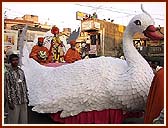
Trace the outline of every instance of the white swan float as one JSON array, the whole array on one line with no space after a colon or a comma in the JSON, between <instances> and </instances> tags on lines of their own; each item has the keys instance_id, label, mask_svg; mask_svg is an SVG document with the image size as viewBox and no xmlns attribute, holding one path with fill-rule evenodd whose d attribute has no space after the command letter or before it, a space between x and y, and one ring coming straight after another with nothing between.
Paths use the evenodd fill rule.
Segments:
<instances>
[{"instance_id":1,"label":"white swan float","mask_svg":"<svg viewBox=\"0 0 168 128\"><path fill-rule=\"evenodd\" d=\"M154 22L150 15L142 9L143 13L135 16L131 20L126 28L124 35L123 41L123 45L124 53L126 60L122 60L117 58L107 57L101 57L78 61L74 63L65 65L55 68L42 66L32 59L28 58L28 50L24 49L23 65L23 69L25 73L27 81L30 102L29 105L34 106L32 110L41 113L55 113L59 111L62 111L60 116L63 117L73 116L79 114L80 112L87 111L97 110L110 109L137 110L143 110L145 106L146 101L150 85L154 75L152 70L145 59L140 55L133 45L133 35L137 32L143 32L147 28L149 29L144 32L147 36L155 35L155 31L153 29L148 35L148 30L153 28L153 26L148 27L149 25L153 25Z\"/></svg>"}]
</instances>

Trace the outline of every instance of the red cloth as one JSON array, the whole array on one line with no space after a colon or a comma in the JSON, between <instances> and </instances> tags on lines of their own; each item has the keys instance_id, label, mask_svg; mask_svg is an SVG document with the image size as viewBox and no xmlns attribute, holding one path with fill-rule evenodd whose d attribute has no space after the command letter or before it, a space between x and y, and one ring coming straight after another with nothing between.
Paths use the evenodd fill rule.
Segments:
<instances>
[{"instance_id":1,"label":"red cloth","mask_svg":"<svg viewBox=\"0 0 168 128\"><path fill-rule=\"evenodd\" d=\"M55 26L53 26L51 30L51 33L54 34L59 34L59 28Z\"/></svg>"},{"instance_id":2,"label":"red cloth","mask_svg":"<svg viewBox=\"0 0 168 128\"><path fill-rule=\"evenodd\" d=\"M131 112L126 112L126 114L124 114L124 119L129 118L139 118L143 116L143 112L141 111L133 112L129 111Z\"/></svg>"},{"instance_id":3,"label":"red cloth","mask_svg":"<svg viewBox=\"0 0 168 128\"><path fill-rule=\"evenodd\" d=\"M76 50L72 50L74 49L69 48L67 52L64 57L64 60L68 63L72 63L76 61L81 59L81 57L78 51Z\"/></svg>"},{"instance_id":4,"label":"red cloth","mask_svg":"<svg viewBox=\"0 0 168 128\"><path fill-rule=\"evenodd\" d=\"M41 42L45 41L44 40L44 38L42 37L38 37L38 41Z\"/></svg>"},{"instance_id":5,"label":"red cloth","mask_svg":"<svg viewBox=\"0 0 168 128\"><path fill-rule=\"evenodd\" d=\"M108 110L96 111L96 110L88 112L82 112L75 116L68 117L64 118L60 118L60 112L54 114L50 114L50 118L51 117L53 121L62 123L67 124L121 124L123 121L123 115L122 110L116 109L112 110L114 109L106 109Z\"/></svg>"},{"instance_id":6,"label":"red cloth","mask_svg":"<svg viewBox=\"0 0 168 128\"><path fill-rule=\"evenodd\" d=\"M150 89L147 100L146 109L145 115L144 118L144 123L147 123L148 124L153 122L153 118L154 119L159 116L160 113L164 106L164 68L161 68L156 74L153 79Z\"/></svg>"},{"instance_id":7,"label":"red cloth","mask_svg":"<svg viewBox=\"0 0 168 128\"><path fill-rule=\"evenodd\" d=\"M76 41L75 40L71 40L70 43L70 45L75 46L76 45Z\"/></svg>"},{"instance_id":8,"label":"red cloth","mask_svg":"<svg viewBox=\"0 0 168 128\"><path fill-rule=\"evenodd\" d=\"M57 67L68 64L69 63L47 63L49 64L44 64L44 66L51 67Z\"/></svg>"},{"instance_id":9,"label":"red cloth","mask_svg":"<svg viewBox=\"0 0 168 128\"><path fill-rule=\"evenodd\" d=\"M43 46L41 46L35 45L32 49L30 54L29 55L30 58L32 58L41 64L49 63L51 61L51 57L49 56L49 52L47 48ZM43 60L38 57L39 50L40 51L45 51L47 56L48 56L48 59L47 60Z\"/></svg>"},{"instance_id":10,"label":"red cloth","mask_svg":"<svg viewBox=\"0 0 168 128\"><path fill-rule=\"evenodd\" d=\"M120 124L122 123L124 119L129 118L139 118L143 116L143 112L128 112L124 115L123 116L123 111L119 109L108 109L100 111L93 110L95 111L86 112L82 112L75 116L72 116L64 118L60 118L60 114L61 112L50 114L50 116L53 121L65 124Z\"/></svg>"}]
</instances>

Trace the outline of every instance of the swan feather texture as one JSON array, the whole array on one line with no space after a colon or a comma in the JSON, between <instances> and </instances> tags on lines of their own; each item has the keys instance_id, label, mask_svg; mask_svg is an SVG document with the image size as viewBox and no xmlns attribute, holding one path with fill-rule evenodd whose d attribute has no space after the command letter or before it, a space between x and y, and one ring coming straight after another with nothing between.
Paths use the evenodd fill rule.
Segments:
<instances>
[{"instance_id":1,"label":"swan feather texture","mask_svg":"<svg viewBox=\"0 0 168 128\"><path fill-rule=\"evenodd\" d=\"M104 57L92 58L84 60L77 61L74 63L60 66L56 68L52 67L46 67L37 63L37 62L32 59L28 57L29 52L25 44L24 50L23 65L22 67L25 73L27 81L30 101L29 105L34 106L32 110L41 113L55 113L62 110L60 117L66 117L73 116L83 112L95 110L114 109L121 109L129 111L136 110L144 110L145 105L149 89L154 75L152 70L147 62L138 52L133 45L132 36L137 32L143 32L147 26L154 23L150 16L144 13L134 17L130 22L127 27L125 31L123 41L123 45L124 53L126 60L110 57ZM134 22L136 20L140 20L142 24L141 26L137 26Z\"/></svg>"}]
</instances>

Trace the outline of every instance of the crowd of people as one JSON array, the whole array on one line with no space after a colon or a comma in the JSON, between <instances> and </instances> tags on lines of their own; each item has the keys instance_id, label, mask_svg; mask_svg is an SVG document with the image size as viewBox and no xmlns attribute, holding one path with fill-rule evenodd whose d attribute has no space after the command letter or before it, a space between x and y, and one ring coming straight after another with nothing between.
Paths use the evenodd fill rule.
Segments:
<instances>
[{"instance_id":1,"label":"crowd of people","mask_svg":"<svg viewBox=\"0 0 168 128\"><path fill-rule=\"evenodd\" d=\"M38 40L37 46L36 44L32 49L30 54L29 57L34 59L36 61L41 64L54 63L52 62L56 63L55 62L61 63L60 62L72 63L81 59L81 56L77 49L75 47L76 43L77 42L73 40L71 41L70 42L71 47L68 50L64 56L64 54L60 52L59 48L55 49L55 47L53 43L51 46L49 51L44 45L43 47L43 42L44 38L43 37L39 37Z\"/></svg>"},{"instance_id":2,"label":"crowd of people","mask_svg":"<svg viewBox=\"0 0 168 128\"><path fill-rule=\"evenodd\" d=\"M32 58L41 64L53 63L57 62L58 63L66 62L67 63L72 63L76 61L81 59L81 55L80 54L76 48L76 42L75 40L71 40L70 43L71 46L65 54L65 51L63 49L64 45L62 41L59 38L58 33L59 35L59 30L58 28L54 26L51 31L52 34L54 34L53 39L51 41L50 49L48 49L43 45L44 43L44 38L39 36L37 45L35 45L32 49L31 53L30 53L29 57Z\"/></svg>"}]
</instances>

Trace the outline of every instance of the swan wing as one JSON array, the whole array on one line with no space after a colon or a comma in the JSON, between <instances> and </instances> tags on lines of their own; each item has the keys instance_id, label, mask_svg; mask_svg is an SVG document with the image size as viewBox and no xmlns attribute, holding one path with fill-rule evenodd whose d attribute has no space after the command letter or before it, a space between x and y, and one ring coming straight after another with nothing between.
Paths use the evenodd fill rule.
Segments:
<instances>
[{"instance_id":1,"label":"swan wing","mask_svg":"<svg viewBox=\"0 0 168 128\"><path fill-rule=\"evenodd\" d=\"M122 72L126 69L127 65L126 61L120 59L109 57L101 57L83 60L77 61L75 63L59 66L61 67L46 67L37 63L37 62L32 59L28 58L28 53L24 53L26 54L23 59L23 69L25 73L28 87L30 103L29 105L34 106L33 110L42 113L55 113L62 110L61 116L63 117L75 115L83 111L100 110L106 109L111 107L109 91L109 87L109 82L105 82L107 79L112 77L113 79L117 78L114 76ZM110 83L115 84L110 86L115 86L116 83Z\"/></svg>"}]
</instances>

